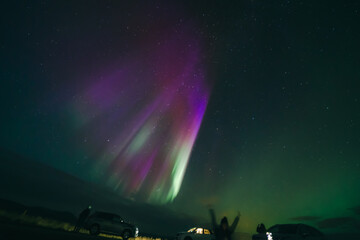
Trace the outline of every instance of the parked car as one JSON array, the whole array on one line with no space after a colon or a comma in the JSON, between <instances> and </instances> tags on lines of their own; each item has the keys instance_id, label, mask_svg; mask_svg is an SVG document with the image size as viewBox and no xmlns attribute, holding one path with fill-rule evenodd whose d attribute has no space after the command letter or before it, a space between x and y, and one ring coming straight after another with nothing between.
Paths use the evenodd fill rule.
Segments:
<instances>
[{"instance_id":1,"label":"parked car","mask_svg":"<svg viewBox=\"0 0 360 240\"><path fill-rule=\"evenodd\" d=\"M194 227L188 230L189 231L177 233L176 238L176 240L215 240L215 237L211 230L210 230L206 228L198 227Z\"/></svg>"},{"instance_id":2,"label":"parked car","mask_svg":"<svg viewBox=\"0 0 360 240\"><path fill-rule=\"evenodd\" d=\"M130 237L137 237L139 232L138 228L134 225L126 222L118 215L110 213L102 212L96 212L90 216L85 223L85 228L89 230L91 235L97 235L100 233L104 233L122 236L124 240Z\"/></svg>"},{"instance_id":3,"label":"parked car","mask_svg":"<svg viewBox=\"0 0 360 240\"><path fill-rule=\"evenodd\" d=\"M259 233L252 236L252 240L280 240L284 239L289 240L324 240L324 236L320 231L315 228L308 225L302 224L277 224L267 229L265 233Z\"/></svg>"}]
</instances>

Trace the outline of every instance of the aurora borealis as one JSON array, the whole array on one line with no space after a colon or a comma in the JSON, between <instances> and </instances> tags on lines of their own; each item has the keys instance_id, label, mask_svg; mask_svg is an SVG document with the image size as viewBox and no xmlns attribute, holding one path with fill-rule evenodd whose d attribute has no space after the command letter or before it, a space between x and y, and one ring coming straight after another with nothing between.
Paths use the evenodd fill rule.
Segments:
<instances>
[{"instance_id":1,"label":"aurora borealis","mask_svg":"<svg viewBox=\"0 0 360 240\"><path fill-rule=\"evenodd\" d=\"M89 154L94 147L101 146L104 142L108 142L98 153L91 155L97 159L93 167L95 173L101 178L106 178L106 183L113 189L128 197L137 198L157 204L172 201L179 192L186 169L191 151L201 124L208 100L209 90L206 82L200 57L200 47L198 41L183 29L179 29L175 32L165 32L167 39L163 42L147 43L148 51L142 48L140 53L136 53L136 58L117 68L115 72L107 75L101 75L85 87L83 91L74 96L73 107L73 115L79 120L78 124L88 143L85 151Z\"/></svg>"},{"instance_id":2,"label":"aurora borealis","mask_svg":"<svg viewBox=\"0 0 360 240\"><path fill-rule=\"evenodd\" d=\"M6 23L2 28L0 78L1 76L0 101L2 110L0 147L44 164L138 204L147 204L194 217L203 225L209 220L208 207L213 206L219 218L226 214L231 220L239 209L242 215L238 227L238 232L253 233L258 223L262 222L268 227L275 224L302 222L316 227L325 232L356 232L360 223L360 156L359 31L360 5L354 1L329 1L325 3L310 1L262 1L248 0L226 3L219 1L178 1L171 4L167 1L151 1L144 3L93 0L72 2L54 1L7 3L2 17ZM64 190L71 189L71 185L64 185Z\"/></svg>"}]
</instances>

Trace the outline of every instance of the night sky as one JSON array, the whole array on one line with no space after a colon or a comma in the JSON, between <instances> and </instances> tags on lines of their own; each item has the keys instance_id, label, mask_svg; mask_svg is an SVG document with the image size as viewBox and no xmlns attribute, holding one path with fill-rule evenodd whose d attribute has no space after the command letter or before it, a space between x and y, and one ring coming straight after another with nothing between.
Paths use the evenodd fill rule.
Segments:
<instances>
[{"instance_id":1,"label":"night sky","mask_svg":"<svg viewBox=\"0 0 360 240\"><path fill-rule=\"evenodd\" d=\"M242 214L238 231L253 232L260 221L268 226L278 223L303 222L320 228L324 231L352 231L360 225L360 107L360 30L360 4L356 1L265 1L247 0L230 2L216 1L158 1L122 3L118 1L31 1L2 4L0 49L1 147L39 161L87 181L96 183L134 201L167 206L173 210L208 219L207 207L211 205L217 210L218 216L227 215L232 219L239 209Z\"/></svg>"}]
</instances>

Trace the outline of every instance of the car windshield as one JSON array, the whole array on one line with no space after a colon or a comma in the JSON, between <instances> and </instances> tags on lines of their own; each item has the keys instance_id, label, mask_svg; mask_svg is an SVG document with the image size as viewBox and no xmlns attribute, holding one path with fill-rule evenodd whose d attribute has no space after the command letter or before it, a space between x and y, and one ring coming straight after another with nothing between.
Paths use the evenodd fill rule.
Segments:
<instances>
[{"instance_id":1,"label":"car windshield","mask_svg":"<svg viewBox=\"0 0 360 240\"><path fill-rule=\"evenodd\" d=\"M201 228L197 228L196 231L197 234L203 234L203 229Z\"/></svg>"},{"instance_id":2,"label":"car windshield","mask_svg":"<svg viewBox=\"0 0 360 240\"><path fill-rule=\"evenodd\" d=\"M115 222L123 222L123 220L120 216L114 215L112 220Z\"/></svg>"},{"instance_id":3,"label":"car windshield","mask_svg":"<svg viewBox=\"0 0 360 240\"><path fill-rule=\"evenodd\" d=\"M196 229L196 227L190 229L186 232L189 232L190 233L195 231Z\"/></svg>"},{"instance_id":4,"label":"car windshield","mask_svg":"<svg viewBox=\"0 0 360 240\"><path fill-rule=\"evenodd\" d=\"M268 229L268 232L274 233L289 234L296 234L297 230L297 225L290 224L287 224L283 225L276 225Z\"/></svg>"},{"instance_id":5,"label":"car windshield","mask_svg":"<svg viewBox=\"0 0 360 240\"><path fill-rule=\"evenodd\" d=\"M99 212L97 215L97 217L109 220L112 220L113 216L112 214L108 213Z\"/></svg>"}]
</instances>

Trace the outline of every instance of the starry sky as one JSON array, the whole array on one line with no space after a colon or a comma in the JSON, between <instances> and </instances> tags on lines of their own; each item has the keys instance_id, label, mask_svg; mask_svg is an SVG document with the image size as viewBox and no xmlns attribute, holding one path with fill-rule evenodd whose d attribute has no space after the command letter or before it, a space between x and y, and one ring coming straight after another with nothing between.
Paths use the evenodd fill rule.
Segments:
<instances>
[{"instance_id":1,"label":"starry sky","mask_svg":"<svg viewBox=\"0 0 360 240\"><path fill-rule=\"evenodd\" d=\"M264 1L245 0L236 2L208 1L180 1L170 4L166 1L155 1L123 3L119 1L43 1L6 3L1 14L0 65L1 147L32 158L89 182L93 182L135 201L166 206L204 219L208 218L207 207L214 206L219 217L225 215L234 218L238 209L242 214L238 231L253 232L260 221L268 226L278 223L303 222L317 227L326 232L354 231L360 224L360 136L359 82L360 78L360 35L357 24L360 19L360 4L356 1Z\"/></svg>"}]
</instances>

